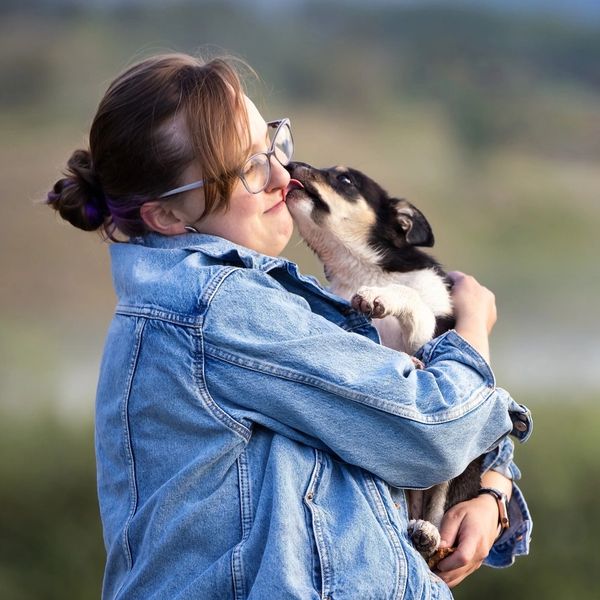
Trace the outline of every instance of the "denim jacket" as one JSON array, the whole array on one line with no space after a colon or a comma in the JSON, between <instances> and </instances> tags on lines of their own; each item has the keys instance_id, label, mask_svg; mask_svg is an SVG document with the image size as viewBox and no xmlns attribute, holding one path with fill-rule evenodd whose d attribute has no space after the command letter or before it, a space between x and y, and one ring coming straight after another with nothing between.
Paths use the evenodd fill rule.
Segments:
<instances>
[{"instance_id":1,"label":"denim jacket","mask_svg":"<svg viewBox=\"0 0 600 600\"><path fill-rule=\"evenodd\" d=\"M197 234L168 237L151 234L111 247L114 283L119 303L108 334L101 367L96 410L96 441L99 499L107 557L102 597L136 599L401 599L452 598L446 585L431 573L407 537L406 488L425 488L458 475L472 459L486 453L485 465L515 479L520 475L512 460L511 432L523 441L531 430L530 413L495 384L494 377L484 359L453 330L432 341L419 351L426 368L417 371L407 355L381 346L376 329L344 300L323 289L316 280L300 275L293 262L264 256L219 238ZM515 486L510 506L512 526L493 547L488 563L503 567L528 550L531 521L522 495Z\"/></svg>"}]
</instances>

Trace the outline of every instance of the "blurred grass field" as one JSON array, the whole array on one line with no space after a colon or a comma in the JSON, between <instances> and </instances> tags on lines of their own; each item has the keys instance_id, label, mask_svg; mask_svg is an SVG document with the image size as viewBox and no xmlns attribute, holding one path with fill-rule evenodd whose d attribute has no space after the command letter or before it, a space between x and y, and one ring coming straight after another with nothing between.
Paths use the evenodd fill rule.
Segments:
<instances>
[{"instance_id":1,"label":"blurred grass field","mask_svg":"<svg viewBox=\"0 0 600 600\"><path fill-rule=\"evenodd\" d=\"M49 416L39 415L35 419L9 426L4 419L0 428L0 505L3 511L0 533L0 578L3 598L14 600L57 600L66 598L91 599L99 597L104 557L97 507L94 470L93 433L89 425L82 428L69 426ZM534 414L535 434L525 446L516 448L516 459L524 475L520 483L535 519L531 556L519 558L510 569L497 570L484 567L455 590L457 600L474 600L509 597L515 600L542 598L593 600L598 599L597 564L597 533L600 529L597 499L600 492L600 456L595 442L600 425L600 407L588 399L544 398L529 401Z\"/></svg>"},{"instance_id":2,"label":"blurred grass field","mask_svg":"<svg viewBox=\"0 0 600 600\"><path fill-rule=\"evenodd\" d=\"M330 2L296 2L268 11L268 3L176 2L166 4L26 2L0 3L0 274L0 597L10 599L98 598L104 557L95 493L92 422L95 385L104 335L114 306L107 247L97 236L80 232L60 220L41 202L75 148L83 146L94 109L111 79L133 60L158 51L224 48L245 57L264 79L251 87L265 118L292 117L298 159L319 165L344 164L366 171L393 194L407 198L425 212L436 234L435 254L447 267L473 273L496 293L500 315L492 340L492 359L497 380L534 411L535 431L529 443L516 449L524 490L535 520L532 553L508 570L483 569L455 591L458 599L542 597L550 600L599 599L600 586L595 580L599 519L595 506L600 484L599 407L600 321L595 317L600 288L600 78L600 31L598 25L563 21L536 14L512 16L491 11L414 3L404 6L337 5ZM305 271L323 277L317 260L296 238L284 252Z\"/></svg>"}]
</instances>

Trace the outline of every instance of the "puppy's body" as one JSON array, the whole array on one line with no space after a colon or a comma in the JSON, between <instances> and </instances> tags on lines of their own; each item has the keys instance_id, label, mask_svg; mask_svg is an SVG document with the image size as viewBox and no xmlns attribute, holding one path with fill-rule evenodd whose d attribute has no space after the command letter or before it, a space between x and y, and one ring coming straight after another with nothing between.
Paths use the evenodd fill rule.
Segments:
<instances>
[{"instance_id":1,"label":"puppy's body","mask_svg":"<svg viewBox=\"0 0 600 600\"><path fill-rule=\"evenodd\" d=\"M453 320L448 280L440 264L417 246L433 246L433 235L428 222L419 210L405 200L392 198L376 183L357 170L341 167L319 170L303 163L292 163L289 167L292 178L297 181L287 195L288 207L304 239L320 258L332 291L350 301L355 309L372 316L382 342L386 346L412 354L435 335L449 328ZM423 491L411 491L409 495L410 533L413 543L425 557L433 556L440 542L438 529L445 511L454 504L476 495L480 485L480 459L473 462L460 477Z\"/></svg>"},{"instance_id":2,"label":"puppy's body","mask_svg":"<svg viewBox=\"0 0 600 600\"><path fill-rule=\"evenodd\" d=\"M435 270L429 268L405 273L397 272L386 272L376 269L362 278L363 269L356 269L353 276L349 276L350 282L337 277L332 277L330 289L335 293L357 305L360 297L373 305L379 301L386 309L385 315L376 319L373 323L379 333L383 345L408 352L412 354L427 341L432 338L436 328L437 318L451 315L452 310L449 294L444 281Z\"/></svg>"}]
</instances>

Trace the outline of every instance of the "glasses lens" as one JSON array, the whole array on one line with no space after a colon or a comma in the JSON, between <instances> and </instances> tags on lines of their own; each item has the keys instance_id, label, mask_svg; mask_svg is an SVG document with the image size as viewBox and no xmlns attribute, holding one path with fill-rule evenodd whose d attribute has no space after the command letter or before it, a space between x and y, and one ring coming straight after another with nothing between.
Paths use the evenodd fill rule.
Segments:
<instances>
[{"instance_id":1,"label":"glasses lens","mask_svg":"<svg viewBox=\"0 0 600 600\"><path fill-rule=\"evenodd\" d=\"M286 124L280 127L274 139L274 153L277 159L283 166L287 165L291 161L293 154L293 140L289 124Z\"/></svg>"},{"instance_id":2,"label":"glasses lens","mask_svg":"<svg viewBox=\"0 0 600 600\"><path fill-rule=\"evenodd\" d=\"M242 176L248 190L252 193L256 193L262 190L268 183L270 172L268 157L264 154L256 154L248 159L242 169Z\"/></svg>"}]
</instances>

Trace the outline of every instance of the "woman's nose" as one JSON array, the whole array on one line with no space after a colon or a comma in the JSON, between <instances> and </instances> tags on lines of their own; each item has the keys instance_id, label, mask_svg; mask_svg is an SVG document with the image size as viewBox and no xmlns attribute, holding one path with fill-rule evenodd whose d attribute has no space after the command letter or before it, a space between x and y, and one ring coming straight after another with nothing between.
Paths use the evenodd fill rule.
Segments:
<instances>
[{"instance_id":1,"label":"woman's nose","mask_svg":"<svg viewBox=\"0 0 600 600\"><path fill-rule=\"evenodd\" d=\"M286 169L274 156L270 156L271 171L270 178L267 188L270 191L287 187L290 180L290 174Z\"/></svg>"}]
</instances>

